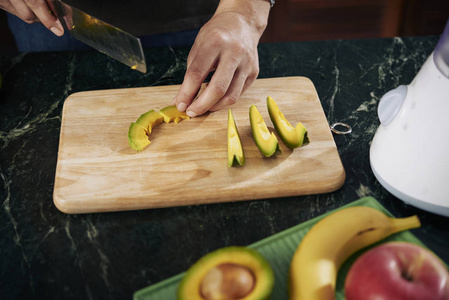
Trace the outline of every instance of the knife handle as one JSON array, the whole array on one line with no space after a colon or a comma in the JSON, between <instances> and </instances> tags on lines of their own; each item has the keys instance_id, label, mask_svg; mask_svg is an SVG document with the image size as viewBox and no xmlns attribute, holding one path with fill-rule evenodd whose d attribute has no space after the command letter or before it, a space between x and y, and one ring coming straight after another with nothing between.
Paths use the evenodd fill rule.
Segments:
<instances>
[{"instance_id":1,"label":"knife handle","mask_svg":"<svg viewBox=\"0 0 449 300\"><path fill-rule=\"evenodd\" d=\"M63 27L66 32L69 32L69 30L67 26L67 24L64 18L66 14L65 13L64 9L61 2L56 0L46 0L46 2L49 8L51 13L56 16L61 23Z\"/></svg>"}]
</instances>

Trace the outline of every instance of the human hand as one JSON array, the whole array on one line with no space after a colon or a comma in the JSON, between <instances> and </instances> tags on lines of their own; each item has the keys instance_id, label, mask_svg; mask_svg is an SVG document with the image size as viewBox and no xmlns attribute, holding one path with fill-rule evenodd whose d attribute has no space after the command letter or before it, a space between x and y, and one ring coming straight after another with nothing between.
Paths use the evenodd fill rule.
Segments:
<instances>
[{"instance_id":1,"label":"human hand","mask_svg":"<svg viewBox=\"0 0 449 300\"><path fill-rule=\"evenodd\" d=\"M258 76L259 68L257 47L260 37L265 29L270 7L269 1L261 0L252 1L242 0L222 0L214 16L202 27L188 56L186 73L182 84L173 102L177 107L179 111L186 111L191 118L209 111L216 111L235 103L243 92L249 87ZM203 82L211 71L215 71L209 83L195 101L194 100Z\"/></svg>"},{"instance_id":2,"label":"human hand","mask_svg":"<svg viewBox=\"0 0 449 300\"><path fill-rule=\"evenodd\" d=\"M53 15L50 9L45 0L0 0L0 8L10 13L15 15L27 23L31 24L32 23L40 22L57 36L61 36L65 33L63 27L57 17Z\"/></svg>"}]
</instances>

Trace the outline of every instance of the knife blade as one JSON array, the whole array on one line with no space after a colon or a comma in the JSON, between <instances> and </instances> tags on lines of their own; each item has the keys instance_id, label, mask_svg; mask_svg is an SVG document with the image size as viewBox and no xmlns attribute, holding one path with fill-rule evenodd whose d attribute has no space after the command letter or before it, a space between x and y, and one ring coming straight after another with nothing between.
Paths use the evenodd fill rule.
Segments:
<instances>
[{"instance_id":1,"label":"knife blade","mask_svg":"<svg viewBox=\"0 0 449 300\"><path fill-rule=\"evenodd\" d=\"M95 49L128 66L143 73L147 71L144 53L141 44L140 39L116 27L94 17L86 13L59 0L46 0L52 12L60 21L63 26L65 31L70 33L74 37L84 43Z\"/></svg>"}]
</instances>

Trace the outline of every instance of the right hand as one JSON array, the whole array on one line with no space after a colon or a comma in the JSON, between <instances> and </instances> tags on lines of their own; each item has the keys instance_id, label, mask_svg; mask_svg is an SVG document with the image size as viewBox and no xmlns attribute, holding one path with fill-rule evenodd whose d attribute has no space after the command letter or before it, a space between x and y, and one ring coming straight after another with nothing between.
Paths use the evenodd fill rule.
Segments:
<instances>
[{"instance_id":1,"label":"right hand","mask_svg":"<svg viewBox=\"0 0 449 300\"><path fill-rule=\"evenodd\" d=\"M61 36L65 33L62 25L55 15L52 14L50 9L45 0L0 0L0 8L10 13L15 15L27 23L31 24L33 23L40 22L57 36Z\"/></svg>"},{"instance_id":2,"label":"right hand","mask_svg":"<svg viewBox=\"0 0 449 300\"><path fill-rule=\"evenodd\" d=\"M257 77L259 72L259 66L257 45L262 34L266 27L270 8L269 0L220 0L220 3L214 15L200 30L190 51L187 61L187 70L182 84L172 104L176 104L178 110L185 111L190 118L203 114L208 111L216 111L229 106L236 102L240 96L254 81ZM211 71L215 71L209 83L199 95L198 93L203 82ZM197 95L197 99L193 101Z\"/></svg>"}]
</instances>

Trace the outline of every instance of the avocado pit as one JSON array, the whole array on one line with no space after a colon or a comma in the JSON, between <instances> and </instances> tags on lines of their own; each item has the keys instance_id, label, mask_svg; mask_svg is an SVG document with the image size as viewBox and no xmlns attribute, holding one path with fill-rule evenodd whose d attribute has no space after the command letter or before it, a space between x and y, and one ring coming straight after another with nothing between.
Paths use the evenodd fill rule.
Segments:
<instances>
[{"instance_id":1,"label":"avocado pit","mask_svg":"<svg viewBox=\"0 0 449 300\"><path fill-rule=\"evenodd\" d=\"M207 300L235 300L244 298L251 293L255 285L255 276L249 268L241 265L230 263L224 263L219 265L218 265L207 272L200 284L200 293L203 298Z\"/></svg>"}]
</instances>

